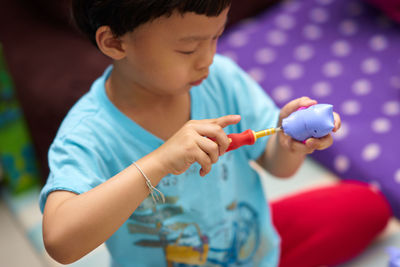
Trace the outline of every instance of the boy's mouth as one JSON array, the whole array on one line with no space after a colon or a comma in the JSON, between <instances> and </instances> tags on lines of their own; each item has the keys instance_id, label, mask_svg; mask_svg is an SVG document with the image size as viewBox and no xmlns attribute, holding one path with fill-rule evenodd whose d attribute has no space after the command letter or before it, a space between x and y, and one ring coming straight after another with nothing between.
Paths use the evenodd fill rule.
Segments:
<instances>
[{"instance_id":1,"label":"boy's mouth","mask_svg":"<svg viewBox=\"0 0 400 267\"><path fill-rule=\"evenodd\" d=\"M195 86L199 85L208 77L206 76L204 77L203 77L200 79L196 81L190 83L190 85Z\"/></svg>"}]
</instances>

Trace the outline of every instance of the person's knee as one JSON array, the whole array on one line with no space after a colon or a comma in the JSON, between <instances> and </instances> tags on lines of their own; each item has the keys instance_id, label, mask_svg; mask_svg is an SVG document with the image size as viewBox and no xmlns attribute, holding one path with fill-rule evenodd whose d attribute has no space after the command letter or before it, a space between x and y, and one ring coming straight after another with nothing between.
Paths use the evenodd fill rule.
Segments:
<instances>
[{"instance_id":1,"label":"person's knee","mask_svg":"<svg viewBox=\"0 0 400 267\"><path fill-rule=\"evenodd\" d=\"M374 230L378 232L384 229L392 215L392 212L388 202L382 193L372 186L362 183L347 183L345 182L340 185L341 196L347 199L348 201L347 205L343 206L343 209L347 210L349 218L358 224L361 224L370 230L368 231Z\"/></svg>"}]
</instances>

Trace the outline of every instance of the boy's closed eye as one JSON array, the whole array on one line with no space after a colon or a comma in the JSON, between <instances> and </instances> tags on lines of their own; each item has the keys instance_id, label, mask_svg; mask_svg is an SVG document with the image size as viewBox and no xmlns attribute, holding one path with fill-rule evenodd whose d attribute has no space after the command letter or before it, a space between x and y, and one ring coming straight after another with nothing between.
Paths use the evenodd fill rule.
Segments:
<instances>
[{"instance_id":1,"label":"boy's closed eye","mask_svg":"<svg viewBox=\"0 0 400 267\"><path fill-rule=\"evenodd\" d=\"M195 53L197 51L195 50L191 51L176 51L178 52L185 55L190 55Z\"/></svg>"},{"instance_id":2,"label":"boy's closed eye","mask_svg":"<svg viewBox=\"0 0 400 267\"><path fill-rule=\"evenodd\" d=\"M185 55L190 55L195 53L197 49L193 49L191 50L175 50L178 52ZM219 34L213 37L212 40L213 41L217 41L220 37L222 34L223 33Z\"/></svg>"},{"instance_id":3,"label":"boy's closed eye","mask_svg":"<svg viewBox=\"0 0 400 267\"><path fill-rule=\"evenodd\" d=\"M179 45L175 51L181 54L186 55L194 54L197 50L200 44L200 41L194 41L190 42L186 42L183 46L181 45Z\"/></svg>"}]
</instances>

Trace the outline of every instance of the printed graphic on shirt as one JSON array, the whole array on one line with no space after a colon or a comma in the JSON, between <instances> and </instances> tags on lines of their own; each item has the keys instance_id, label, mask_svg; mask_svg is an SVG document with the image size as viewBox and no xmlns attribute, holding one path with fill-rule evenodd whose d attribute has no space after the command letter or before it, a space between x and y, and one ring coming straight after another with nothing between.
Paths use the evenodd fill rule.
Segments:
<instances>
[{"instance_id":1,"label":"printed graphic on shirt","mask_svg":"<svg viewBox=\"0 0 400 267\"><path fill-rule=\"evenodd\" d=\"M192 211L185 211L181 206L177 205L178 197L166 196L166 204L154 205L150 198L147 198L130 218L127 225L131 235L139 234L146 237L136 241L133 245L138 246L157 249L162 249L164 253L166 266L171 267L185 267L201 265L208 266L219 266L223 267L234 266L245 266L251 263L260 245L260 231L258 219L258 215L250 205L244 202L232 202L225 208L228 213L233 215L231 220L223 220L213 225L207 225L201 224L196 221L186 221L170 220L176 217L188 219L181 215ZM223 242L211 242L214 240L227 240Z\"/></svg>"},{"instance_id":2,"label":"printed graphic on shirt","mask_svg":"<svg viewBox=\"0 0 400 267\"><path fill-rule=\"evenodd\" d=\"M160 182L159 185L160 186L164 188L173 187L178 185L179 180L181 184L183 179L189 179L193 178L193 176L198 174L200 170L201 166L197 164L193 164L182 174L178 176L171 174L166 175ZM223 158L220 158L218 163L218 167L214 166L213 165L213 169L218 168L220 169L220 177L223 181L227 181L229 178L229 171L228 162L233 160L232 158L232 154L225 154Z\"/></svg>"}]
</instances>

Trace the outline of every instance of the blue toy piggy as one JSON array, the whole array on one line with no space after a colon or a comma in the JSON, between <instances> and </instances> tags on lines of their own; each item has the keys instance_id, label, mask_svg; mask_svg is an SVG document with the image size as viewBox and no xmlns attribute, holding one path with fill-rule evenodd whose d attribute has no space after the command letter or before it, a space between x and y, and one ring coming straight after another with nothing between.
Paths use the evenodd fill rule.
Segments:
<instances>
[{"instance_id":1,"label":"blue toy piggy","mask_svg":"<svg viewBox=\"0 0 400 267\"><path fill-rule=\"evenodd\" d=\"M286 118L282 122L282 128L285 134L289 135L294 139L300 141L304 141L310 137L319 138L327 135L333 130L334 126L333 106L329 104L317 104L311 106L307 108L301 108L291 114Z\"/></svg>"},{"instance_id":2,"label":"blue toy piggy","mask_svg":"<svg viewBox=\"0 0 400 267\"><path fill-rule=\"evenodd\" d=\"M389 253L390 256L389 267L400 267L400 249L395 247L389 247L385 250Z\"/></svg>"}]
</instances>

